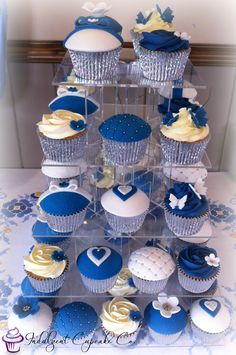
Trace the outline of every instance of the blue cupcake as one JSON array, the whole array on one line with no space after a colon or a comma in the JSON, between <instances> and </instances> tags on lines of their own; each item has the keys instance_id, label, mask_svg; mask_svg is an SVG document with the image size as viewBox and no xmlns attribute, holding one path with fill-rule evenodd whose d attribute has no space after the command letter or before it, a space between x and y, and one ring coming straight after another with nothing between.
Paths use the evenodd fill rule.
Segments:
<instances>
[{"instance_id":1,"label":"blue cupcake","mask_svg":"<svg viewBox=\"0 0 236 355\"><path fill-rule=\"evenodd\" d=\"M60 308L55 317L53 328L61 337L66 337L73 340L77 344L83 343L92 339L93 335L98 323L98 317L93 307L86 303L82 302L73 302L67 304Z\"/></svg>"},{"instance_id":2,"label":"blue cupcake","mask_svg":"<svg viewBox=\"0 0 236 355\"><path fill-rule=\"evenodd\" d=\"M84 284L86 288L95 293L103 293L109 290L113 287L115 283L119 273L122 267L122 258L118 252L111 248L100 246L95 246L89 248L85 250L78 256L77 261L77 267L81 275Z\"/></svg>"},{"instance_id":3,"label":"blue cupcake","mask_svg":"<svg viewBox=\"0 0 236 355\"><path fill-rule=\"evenodd\" d=\"M99 128L99 132L103 140L105 156L106 161L113 164L127 165L134 164L139 162L144 157L151 132L151 128L149 124L138 116L126 113L122 114L119 114L112 116L104 121Z\"/></svg>"},{"instance_id":4,"label":"blue cupcake","mask_svg":"<svg viewBox=\"0 0 236 355\"><path fill-rule=\"evenodd\" d=\"M34 288L28 278L29 277L25 277L22 282L21 285L21 287L22 295L29 298L30 297L37 298L38 300L38 301L47 303L51 308L54 305L55 301L54 295L55 296L58 294L59 290L52 292L46 293L48 292L40 292L35 289Z\"/></svg>"},{"instance_id":5,"label":"blue cupcake","mask_svg":"<svg viewBox=\"0 0 236 355\"><path fill-rule=\"evenodd\" d=\"M87 208L91 200L91 196L87 192L82 189L78 187L78 183L77 180L70 180L69 182L59 183L53 181L50 183L49 190L45 191L40 197L38 201L38 205L50 228L57 232L68 233L74 231L83 223L86 213Z\"/></svg>"},{"instance_id":6,"label":"blue cupcake","mask_svg":"<svg viewBox=\"0 0 236 355\"><path fill-rule=\"evenodd\" d=\"M207 199L205 195L206 189L202 184L196 183L195 185L184 183L175 183L173 188L169 189L165 197L164 202L165 219L169 228L174 234L178 236L193 235L199 232L202 227L204 222L208 219L209 215L209 208Z\"/></svg>"},{"instance_id":7,"label":"blue cupcake","mask_svg":"<svg viewBox=\"0 0 236 355\"><path fill-rule=\"evenodd\" d=\"M177 297L167 297L165 293L160 293L157 298L157 299L148 304L144 312L144 320L148 327L151 335L154 340L161 345L166 345L174 343L179 337L183 331L187 324L188 318L187 313L181 305L179 305L179 301Z\"/></svg>"},{"instance_id":8,"label":"blue cupcake","mask_svg":"<svg viewBox=\"0 0 236 355\"><path fill-rule=\"evenodd\" d=\"M186 290L192 293L201 293L205 292L210 289L213 284L216 280L219 274L220 270L220 260L215 249L207 247L200 247L195 245L191 245L184 249L179 253L178 260L178 279L181 286Z\"/></svg>"}]
</instances>

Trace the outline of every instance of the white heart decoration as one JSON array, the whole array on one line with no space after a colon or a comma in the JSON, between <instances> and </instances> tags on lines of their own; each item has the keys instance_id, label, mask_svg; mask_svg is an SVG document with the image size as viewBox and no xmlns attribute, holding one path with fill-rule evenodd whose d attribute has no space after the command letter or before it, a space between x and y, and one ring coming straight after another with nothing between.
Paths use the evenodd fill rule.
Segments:
<instances>
[{"instance_id":1,"label":"white heart decoration","mask_svg":"<svg viewBox=\"0 0 236 355\"><path fill-rule=\"evenodd\" d=\"M111 254L111 250L109 248L105 247L92 247L87 250L87 255L90 260L97 266L99 267L110 255ZM102 258L98 259L94 256L92 252L95 250L101 250L99 249L105 250L105 253Z\"/></svg>"},{"instance_id":2,"label":"white heart decoration","mask_svg":"<svg viewBox=\"0 0 236 355\"><path fill-rule=\"evenodd\" d=\"M218 306L217 302L216 302L212 300L213 301L208 301L204 302L205 307L209 309L210 311L214 312Z\"/></svg>"},{"instance_id":3,"label":"white heart decoration","mask_svg":"<svg viewBox=\"0 0 236 355\"><path fill-rule=\"evenodd\" d=\"M133 187L129 186L122 185L118 187L118 191L123 195L125 195L129 193L131 190L132 192L132 188Z\"/></svg>"}]
</instances>

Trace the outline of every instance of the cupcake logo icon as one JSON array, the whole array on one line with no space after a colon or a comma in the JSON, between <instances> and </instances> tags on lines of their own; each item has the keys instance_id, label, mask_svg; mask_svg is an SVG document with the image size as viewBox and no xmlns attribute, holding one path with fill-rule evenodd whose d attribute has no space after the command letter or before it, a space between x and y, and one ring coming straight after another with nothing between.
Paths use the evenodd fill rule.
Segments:
<instances>
[{"instance_id":1,"label":"cupcake logo icon","mask_svg":"<svg viewBox=\"0 0 236 355\"><path fill-rule=\"evenodd\" d=\"M24 338L20 333L18 328L15 327L15 328L8 330L7 334L2 337L3 342L5 342L6 348L8 353L16 353L20 351L20 344L23 342Z\"/></svg>"}]
</instances>

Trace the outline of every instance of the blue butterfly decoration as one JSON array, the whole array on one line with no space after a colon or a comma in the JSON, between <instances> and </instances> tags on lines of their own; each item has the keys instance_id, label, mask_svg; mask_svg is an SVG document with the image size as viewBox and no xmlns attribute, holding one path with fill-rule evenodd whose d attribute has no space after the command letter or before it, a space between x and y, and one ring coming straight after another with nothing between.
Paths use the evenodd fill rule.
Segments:
<instances>
[{"instance_id":1,"label":"blue butterfly decoration","mask_svg":"<svg viewBox=\"0 0 236 355\"><path fill-rule=\"evenodd\" d=\"M156 5L157 11L158 11L161 17L164 22L171 23L174 17L172 14L174 12L168 7L166 8L163 13L162 13L161 9L157 3Z\"/></svg>"},{"instance_id":2,"label":"blue butterfly decoration","mask_svg":"<svg viewBox=\"0 0 236 355\"><path fill-rule=\"evenodd\" d=\"M143 12L139 12L137 15L136 20L137 24L144 24L144 25L148 22L152 15L152 11L146 18L142 13Z\"/></svg>"},{"instance_id":3,"label":"blue butterfly decoration","mask_svg":"<svg viewBox=\"0 0 236 355\"><path fill-rule=\"evenodd\" d=\"M164 125L169 126L170 126L175 122L177 121L178 117L178 115L176 115L174 116L172 112L168 112L164 117L162 121Z\"/></svg>"},{"instance_id":4,"label":"blue butterfly decoration","mask_svg":"<svg viewBox=\"0 0 236 355\"><path fill-rule=\"evenodd\" d=\"M203 107L199 107L194 113L191 109L189 112L194 123L197 128L199 128L207 125L208 121L208 120L206 116L206 112Z\"/></svg>"}]
</instances>

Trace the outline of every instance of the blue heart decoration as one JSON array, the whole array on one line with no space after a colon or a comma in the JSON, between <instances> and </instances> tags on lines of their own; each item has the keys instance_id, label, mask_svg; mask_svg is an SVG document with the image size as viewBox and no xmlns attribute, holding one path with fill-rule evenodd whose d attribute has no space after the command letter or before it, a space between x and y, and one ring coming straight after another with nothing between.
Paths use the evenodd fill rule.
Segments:
<instances>
[{"instance_id":1,"label":"blue heart decoration","mask_svg":"<svg viewBox=\"0 0 236 355\"><path fill-rule=\"evenodd\" d=\"M87 250L87 255L90 260L98 267L103 264L110 255L111 254L111 250L107 247L92 247Z\"/></svg>"},{"instance_id":2,"label":"blue heart decoration","mask_svg":"<svg viewBox=\"0 0 236 355\"><path fill-rule=\"evenodd\" d=\"M136 187L132 185L116 185L112 190L114 194L118 197L123 201L125 201L127 200L134 195L137 191L137 187Z\"/></svg>"},{"instance_id":3,"label":"blue heart decoration","mask_svg":"<svg viewBox=\"0 0 236 355\"><path fill-rule=\"evenodd\" d=\"M212 317L214 318L219 312L221 308L221 305L219 301L215 299L201 299L199 303L200 307L205 311Z\"/></svg>"},{"instance_id":4,"label":"blue heart decoration","mask_svg":"<svg viewBox=\"0 0 236 355\"><path fill-rule=\"evenodd\" d=\"M95 258L99 260L105 255L106 251L103 249L96 249L92 250L92 253Z\"/></svg>"}]
</instances>

